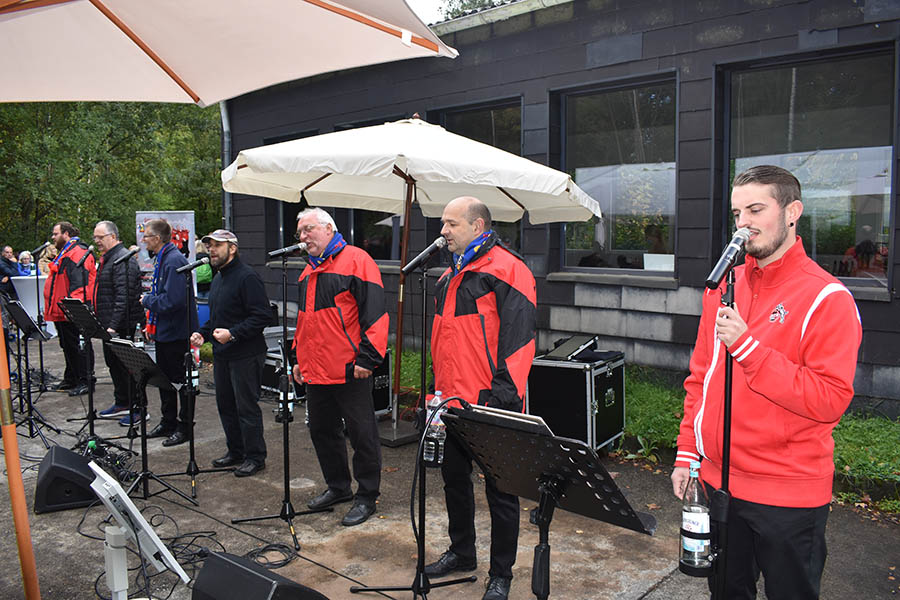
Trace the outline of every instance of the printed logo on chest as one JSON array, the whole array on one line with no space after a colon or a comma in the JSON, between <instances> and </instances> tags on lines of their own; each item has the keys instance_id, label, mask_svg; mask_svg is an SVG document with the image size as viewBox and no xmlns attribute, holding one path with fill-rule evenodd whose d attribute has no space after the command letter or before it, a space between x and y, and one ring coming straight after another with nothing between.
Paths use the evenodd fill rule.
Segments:
<instances>
[{"instance_id":1,"label":"printed logo on chest","mask_svg":"<svg viewBox=\"0 0 900 600\"><path fill-rule=\"evenodd\" d=\"M785 323L785 318L789 312L784 308L783 304L779 303L773 310L769 317L769 321L773 323L777 321L781 324Z\"/></svg>"}]
</instances>

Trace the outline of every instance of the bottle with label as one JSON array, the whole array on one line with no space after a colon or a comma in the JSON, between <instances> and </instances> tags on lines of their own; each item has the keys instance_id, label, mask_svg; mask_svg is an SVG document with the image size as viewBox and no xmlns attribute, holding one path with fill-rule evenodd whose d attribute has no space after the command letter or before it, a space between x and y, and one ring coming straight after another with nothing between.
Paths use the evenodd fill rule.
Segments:
<instances>
[{"instance_id":1,"label":"bottle with label","mask_svg":"<svg viewBox=\"0 0 900 600\"><path fill-rule=\"evenodd\" d=\"M446 428L443 422L442 418L445 408L440 406L443 400L441 391L435 391L435 395L428 403L428 415L432 417L426 433L423 456L426 466L433 467L438 467L442 464L446 435Z\"/></svg>"},{"instance_id":2,"label":"bottle with label","mask_svg":"<svg viewBox=\"0 0 900 600\"><path fill-rule=\"evenodd\" d=\"M699 477L700 465L699 461L691 461L690 466L690 478L685 488L683 500L683 518L682 529L688 532L700 534L710 534L710 521L709 500L704 486ZM681 570L688 574L698 576L705 576L712 567L709 539L694 539L681 534Z\"/></svg>"}]
</instances>

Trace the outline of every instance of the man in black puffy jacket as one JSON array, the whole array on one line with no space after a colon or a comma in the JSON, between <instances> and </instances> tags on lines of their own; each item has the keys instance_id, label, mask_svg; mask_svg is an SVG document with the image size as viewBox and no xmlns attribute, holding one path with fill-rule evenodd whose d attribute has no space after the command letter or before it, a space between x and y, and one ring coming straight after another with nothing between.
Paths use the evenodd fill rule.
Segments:
<instances>
[{"instance_id":1,"label":"man in black puffy jacket","mask_svg":"<svg viewBox=\"0 0 900 600\"><path fill-rule=\"evenodd\" d=\"M92 240L102 253L95 281L94 297L95 311L99 321L113 337L132 339L137 324L143 320L143 311L139 302L141 290L140 271L136 258L132 256L116 264L118 260L126 256L129 252L120 240L117 226L112 221L100 221L95 227ZM104 356L114 387L114 404L98 414L102 418L124 417L129 412L129 387L131 380L128 372L104 342L103 346Z\"/></svg>"}]
</instances>

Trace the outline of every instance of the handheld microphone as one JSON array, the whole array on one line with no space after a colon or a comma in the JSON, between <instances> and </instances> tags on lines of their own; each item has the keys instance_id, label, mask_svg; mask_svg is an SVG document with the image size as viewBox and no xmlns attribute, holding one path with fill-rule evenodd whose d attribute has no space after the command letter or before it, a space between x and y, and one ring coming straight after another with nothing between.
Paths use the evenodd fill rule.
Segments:
<instances>
[{"instance_id":1,"label":"handheld microphone","mask_svg":"<svg viewBox=\"0 0 900 600\"><path fill-rule=\"evenodd\" d=\"M125 261L129 259L140 251L139 247L134 249L130 250L124 255L114 261L112 265L118 265Z\"/></svg>"},{"instance_id":2,"label":"handheld microphone","mask_svg":"<svg viewBox=\"0 0 900 600\"><path fill-rule=\"evenodd\" d=\"M181 273L192 270L198 267L209 263L210 261L209 257L205 257L201 259L187 264L183 266L176 269L176 273Z\"/></svg>"},{"instance_id":3,"label":"handheld microphone","mask_svg":"<svg viewBox=\"0 0 900 600\"><path fill-rule=\"evenodd\" d=\"M290 246L286 247L275 250L268 253L268 257L272 258L284 255L298 250L301 251L307 251L307 244L302 242Z\"/></svg>"},{"instance_id":4,"label":"handheld microphone","mask_svg":"<svg viewBox=\"0 0 900 600\"><path fill-rule=\"evenodd\" d=\"M30 252L35 260L37 260L38 256L36 256L51 244L51 242L49 241L44 242L44 243L34 250Z\"/></svg>"},{"instance_id":5,"label":"handheld microphone","mask_svg":"<svg viewBox=\"0 0 900 600\"><path fill-rule=\"evenodd\" d=\"M94 245L90 245L87 249L85 253L76 264L76 268L81 268L88 257L90 256L94 249Z\"/></svg>"},{"instance_id":6,"label":"handheld microphone","mask_svg":"<svg viewBox=\"0 0 900 600\"><path fill-rule=\"evenodd\" d=\"M732 268L738 257L744 249L744 245L749 239L751 232L748 228L742 228L736 231L732 239L723 251L722 255L706 280L706 286L710 289L714 289L718 288L722 280L730 269Z\"/></svg>"},{"instance_id":7,"label":"handheld microphone","mask_svg":"<svg viewBox=\"0 0 900 600\"><path fill-rule=\"evenodd\" d=\"M440 236L430 245L411 261L404 266L400 271L405 275L417 268L421 264L430 257L433 253L447 244L447 240L442 236Z\"/></svg>"}]
</instances>

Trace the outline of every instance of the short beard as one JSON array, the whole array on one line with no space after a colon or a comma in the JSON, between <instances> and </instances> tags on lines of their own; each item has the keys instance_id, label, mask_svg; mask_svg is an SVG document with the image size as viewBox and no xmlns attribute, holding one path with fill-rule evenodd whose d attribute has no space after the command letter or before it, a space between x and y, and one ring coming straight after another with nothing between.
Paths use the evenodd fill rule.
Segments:
<instances>
[{"instance_id":1,"label":"short beard","mask_svg":"<svg viewBox=\"0 0 900 600\"><path fill-rule=\"evenodd\" d=\"M790 230L784 223L784 210L782 210L779 221L780 226L776 236L768 245L760 247L747 247L746 251L748 255L753 257L757 260L765 260L777 251L785 242L790 234Z\"/></svg>"}]
</instances>

